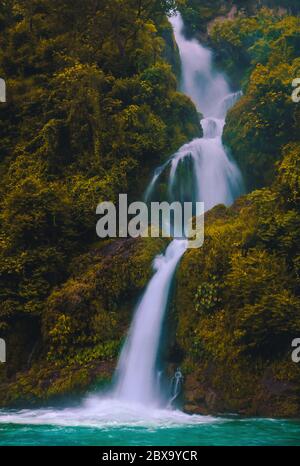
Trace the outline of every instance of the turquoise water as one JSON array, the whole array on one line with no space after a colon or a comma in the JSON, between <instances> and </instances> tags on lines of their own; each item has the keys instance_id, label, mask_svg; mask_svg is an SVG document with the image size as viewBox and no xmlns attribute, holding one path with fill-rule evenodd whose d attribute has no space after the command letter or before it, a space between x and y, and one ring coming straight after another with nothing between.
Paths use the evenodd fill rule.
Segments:
<instances>
[{"instance_id":1,"label":"turquoise water","mask_svg":"<svg viewBox=\"0 0 300 466\"><path fill-rule=\"evenodd\" d=\"M235 416L219 417L195 415L189 415L181 411L132 403L126 403L104 395L89 395L84 399L72 406L16 410L0 410L0 445L16 445L59 446L63 445L120 446L206 446L223 445L227 446L278 445L300 446L300 420L245 419Z\"/></svg>"},{"instance_id":2,"label":"turquoise water","mask_svg":"<svg viewBox=\"0 0 300 466\"><path fill-rule=\"evenodd\" d=\"M300 445L300 421L256 419L244 419L233 418L229 419L219 419L209 422L187 425L134 425L86 426L75 426L26 424L0 423L0 445L9 445L60 446L64 445L71 446L83 446L87 445L98 446L174 446L178 445L185 446L241 446L264 445L269 446L274 445L291 446Z\"/></svg>"}]
</instances>

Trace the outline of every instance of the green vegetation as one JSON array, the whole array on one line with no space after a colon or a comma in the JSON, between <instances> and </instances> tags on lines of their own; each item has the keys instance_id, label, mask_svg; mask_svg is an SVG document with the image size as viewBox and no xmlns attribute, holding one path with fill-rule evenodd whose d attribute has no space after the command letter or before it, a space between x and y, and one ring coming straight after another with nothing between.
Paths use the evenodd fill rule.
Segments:
<instances>
[{"instance_id":1,"label":"green vegetation","mask_svg":"<svg viewBox=\"0 0 300 466\"><path fill-rule=\"evenodd\" d=\"M46 301L36 332L31 341L34 345L25 361L21 353L28 349L22 343L26 329L26 321L19 315L18 320L22 323L8 338L8 348L12 347L14 351L9 354L9 362L7 372L17 373L16 377L7 377L0 386L1 404L20 405L27 403L42 403L51 397L60 396L69 393L82 393L93 383L107 383L110 379L116 363L116 358L128 326L136 300L151 276L151 265L153 258L165 248L166 244L162 239L125 239L105 242L91 248L89 252L73 259L69 267L69 279L59 288L54 289ZM29 369L24 373L20 372L20 363ZM21 339L21 344L16 343L16 339Z\"/></svg>"},{"instance_id":2,"label":"green vegetation","mask_svg":"<svg viewBox=\"0 0 300 466\"><path fill-rule=\"evenodd\" d=\"M240 16L233 20L226 20L221 23L216 22L211 32L211 39L217 48L223 64L230 74L237 75L243 73L242 82L245 95L234 109L229 114L224 136L225 143L233 150L237 160L245 175L249 189L270 184L274 177L275 162L281 160L285 145L293 141L299 141L300 108L291 99L293 79L300 75L300 60L299 56L300 38L300 18L295 16L283 16L272 15L270 10L262 9L254 17L246 17Z\"/></svg>"},{"instance_id":3,"label":"green vegetation","mask_svg":"<svg viewBox=\"0 0 300 466\"><path fill-rule=\"evenodd\" d=\"M291 99L293 79L300 75L300 17L295 15L300 12L299 2L289 1L265 1L259 2L251 0L244 2L219 0L214 2L195 0L188 0L182 8L183 15L186 20L188 31L200 36L214 48L217 62L229 75L234 86L243 90L244 96L229 114L224 134L224 142L232 152L242 171L249 191L270 184L274 178L276 162L282 160L282 154L285 145L293 141L299 141L300 108Z\"/></svg>"},{"instance_id":4,"label":"green vegetation","mask_svg":"<svg viewBox=\"0 0 300 466\"><path fill-rule=\"evenodd\" d=\"M194 35L200 35L203 40L213 24L217 18L217 20L228 18L232 18L238 13L239 15L250 16L256 14L262 7L273 8L272 14L280 12L286 12L295 15L299 13L300 9L298 0L212 0L183 0L179 3L179 7L184 19L186 27L188 33Z\"/></svg>"},{"instance_id":5,"label":"green vegetation","mask_svg":"<svg viewBox=\"0 0 300 466\"><path fill-rule=\"evenodd\" d=\"M180 6L180 10L182 14L188 33L194 35L199 33L203 36L207 32L207 28L210 21L214 20L217 15L220 16L228 14L230 10L231 6L231 2L227 2L223 0L206 0L202 1L196 0L188 0Z\"/></svg>"},{"instance_id":6,"label":"green vegetation","mask_svg":"<svg viewBox=\"0 0 300 466\"><path fill-rule=\"evenodd\" d=\"M64 1L58 0L6 0L0 5L0 31L3 39L0 54L0 76L7 80L8 102L0 106L0 175L0 272L1 278L0 301L0 336L6 339L9 353L7 366L1 368L1 375L9 380L20 370L27 370L34 363L68 364L71 357L75 361L113 358L128 323L129 315L123 316L120 293L127 289L131 299L145 283L145 274L149 277L151 260L161 245L149 246L147 261L140 255L134 265L128 259L126 267L131 265L130 277L123 274L120 268L111 264L109 274L94 276L87 265L80 279L73 279L73 271L79 270L82 257L95 249L96 235L96 206L103 200L116 201L119 193L126 192L134 200L140 199L153 167L190 138L200 134L198 115L191 101L177 91L178 53L166 14L174 5L173 0L111 0ZM96 287L93 304L89 301Z\"/></svg>"},{"instance_id":7,"label":"green vegetation","mask_svg":"<svg viewBox=\"0 0 300 466\"><path fill-rule=\"evenodd\" d=\"M203 249L187 251L180 267L177 283L176 304L178 324L176 337L178 348L184 355L183 362L186 371L198 380L198 391L212 389L217 393L216 410L234 410L250 415L261 414L269 416L299 416L299 405L300 367L291 361L291 342L300 333L300 222L298 197L300 184L299 169L294 171L295 163L299 165L300 147L291 145L279 169L275 183L272 187L256 191L238 201L232 208L216 207L206 217L206 238ZM187 400L190 401L189 382L187 382ZM292 169L293 177L288 176Z\"/></svg>"},{"instance_id":8,"label":"green vegetation","mask_svg":"<svg viewBox=\"0 0 300 466\"><path fill-rule=\"evenodd\" d=\"M0 75L7 79L9 101L0 107L1 154L0 269L0 334L8 340L8 365L1 365L0 404L14 406L32 403L45 403L51 398L72 393L81 394L89 387L107 384L114 369L116 357L127 329L134 303L150 277L152 258L166 246L164 241L155 239L95 241L95 207L102 200L115 200L119 192L128 192L131 198L139 198L152 168L188 139L200 133L197 112L189 99L177 92L178 56L166 14L174 6L172 1L97 0L77 1L7 1L0 5L0 26L3 44L0 54ZM164 350L170 363L182 364L186 379L186 409L195 412L238 412L249 415L300 416L300 366L291 361L291 342L300 332L300 105L292 102L292 80L300 75L299 2L284 0L255 2L188 0L178 2L190 33L200 35L214 47L218 62L228 73L236 87L243 87L244 95L227 116L224 139L243 171L250 192L229 208L219 205L206 215L206 236L203 248L187 251L178 270L174 304L168 322L171 344Z\"/></svg>"},{"instance_id":9,"label":"green vegetation","mask_svg":"<svg viewBox=\"0 0 300 466\"><path fill-rule=\"evenodd\" d=\"M174 316L178 322L176 340L178 354L183 355L182 363L187 374L186 393L186 408L194 412L235 411L248 415L283 416L300 416L300 367L291 361L291 341L300 334L300 161L300 106L291 101L292 80L300 74L299 48L300 40L300 20L298 16L284 15L263 8L250 15L240 10L234 19L216 20L208 38L215 48L218 58L234 81L243 83L244 96L229 113L225 130L225 141L242 168L249 189L261 188L240 199L229 210L219 205L206 215L206 234L203 249L188 251L182 261L177 278L176 309Z\"/></svg>"}]
</instances>

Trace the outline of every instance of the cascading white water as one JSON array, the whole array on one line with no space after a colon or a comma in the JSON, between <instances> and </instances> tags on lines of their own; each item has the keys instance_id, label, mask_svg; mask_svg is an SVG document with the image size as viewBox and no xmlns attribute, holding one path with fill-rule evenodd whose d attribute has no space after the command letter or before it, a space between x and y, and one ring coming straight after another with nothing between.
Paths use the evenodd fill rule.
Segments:
<instances>
[{"instance_id":1,"label":"cascading white water","mask_svg":"<svg viewBox=\"0 0 300 466\"><path fill-rule=\"evenodd\" d=\"M220 105L224 98L230 94L229 87L223 75L214 71L212 64L212 55L211 51L204 47L196 40L187 40L183 33L184 25L180 14L175 14L177 15L170 18L173 28L180 55L182 71L181 82L181 91L191 98L199 112L201 112L206 116L219 116Z\"/></svg>"},{"instance_id":2,"label":"cascading white water","mask_svg":"<svg viewBox=\"0 0 300 466\"><path fill-rule=\"evenodd\" d=\"M159 396L157 388L157 374L155 365L159 343L162 324L167 303L171 283L175 269L187 246L187 241L183 240L174 240L169 245L164 255L156 257L154 264L154 268L156 272L150 281L142 299L137 308L133 322L125 345L120 358L117 370L117 376L116 397L119 399L153 405L159 401Z\"/></svg>"},{"instance_id":3,"label":"cascading white water","mask_svg":"<svg viewBox=\"0 0 300 466\"><path fill-rule=\"evenodd\" d=\"M231 93L225 79L221 74L213 72L211 52L203 47L195 40L189 41L184 38L182 31L183 25L180 15L178 14L171 19L182 62L182 90L192 98L198 108L206 117L201 121L204 137L196 139L185 145L165 163L157 169L146 193L146 198L150 199L162 174L169 169L169 194L170 200L204 201L206 211L219 203L230 205L241 192L242 186L241 175L235 163L228 158L222 143L222 134L225 121L226 112L240 95ZM154 262L155 274L150 281L138 306L125 344L121 354L116 373L115 397L120 400L148 405L160 404L160 397L157 391L157 378L156 365L162 326L168 301L170 286L178 263L188 245L187 240L173 240L163 255L156 258ZM193 176L191 189L187 191L182 174L185 170L179 170L179 166L187 161L193 161L188 166L189 174Z\"/></svg>"},{"instance_id":4,"label":"cascading white water","mask_svg":"<svg viewBox=\"0 0 300 466\"><path fill-rule=\"evenodd\" d=\"M190 169L190 165L185 168L186 161L192 161L192 165L194 176L194 183L191 194L194 199L203 201L205 206L206 211L219 204L231 205L236 197L242 192L243 185L240 173L235 163L228 158L222 143L222 134L225 121L221 119L213 118L206 118L201 121L203 132L203 138L198 138L183 146L179 150L170 160L169 185L170 200L185 200L185 196L182 196L182 189L180 185L182 180L182 175L186 169ZM152 193L159 178L159 175L152 184Z\"/></svg>"}]
</instances>

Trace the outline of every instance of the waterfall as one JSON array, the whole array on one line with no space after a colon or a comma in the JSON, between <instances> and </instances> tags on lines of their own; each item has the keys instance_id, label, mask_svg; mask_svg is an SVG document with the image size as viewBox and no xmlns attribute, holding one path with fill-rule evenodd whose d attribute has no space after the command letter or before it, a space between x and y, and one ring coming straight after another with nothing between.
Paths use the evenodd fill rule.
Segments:
<instances>
[{"instance_id":1,"label":"waterfall","mask_svg":"<svg viewBox=\"0 0 300 466\"><path fill-rule=\"evenodd\" d=\"M114 387L108 394L88 395L85 401L77 407L68 407L61 409L50 408L4 412L0 412L0 423L40 424L45 425L104 427L105 430L113 427L145 425L149 427L188 425L219 422L211 417L186 414L178 410L169 409L179 396L182 382L175 378L169 404L161 397L161 374L157 369L157 363L160 340L172 282L178 264L189 243L185 240L174 239L163 254L155 258L153 265L154 273L135 311L133 320L117 366ZM204 116L201 122L204 137L195 139L184 145L162 165L156 169L145 195L149 202L153 196L160 197L159 185L166 180L168 185L167 195L169 200L194 201L205 201L206 211L219 203L230 204L242 191L242 181L240 173L234 162L227 155L222 144L222 135L226 113L239 97L241 93L231 93L224 77L213 70L211 52L203 47L195 40L187 41L182 32L183 24L179 14L170 19L181 56L182 68L181 90L191 97Z\"/></svg>"},{"instance_id":2,"label":"waterfall","mask_svg":"<svg viewBox=\"0 0 300 466\"><path fill-rule=\"evenodd\" d=\"M195 39L191 40L187 40L183 33L184 25L180 14L175 14L177 15L170 18L173 28L180 55L182 75L181 78L181 91L190 97L193 101L198 111L202 113L207 117L214 116L219 116L220 108L224 99L231 93L228 85L224 76L213 69L212 60L212 54L210 50L204 47Z\"/></svg>"},{"instance_id":3,"label":"waterfall","mask_svg":"<svg viewBox=\"0 0 300 466\"><path fill-rule=\"evenodd\" d=\"M138 306L123 350L120 358L117 370L117 375L116 398L147 404L155 404L159 399L159 395L157 392L157 381L158 377L155 366L160 337L161 329L168 298L171 283L174 272L179 261L186 249L187 241L181 240L175 240L170 243L164 255L157 256L154 262L154 269L156 272L150 281L142 299Z\"/></svg>"},{"instance_id":4,"label":"waterfall","mask_svg":"<svg viewBox=\"0 0 300 466\"><path fill-rule=\"evenodd\" d=\"M181 90L192 98L196 106L205 116L201 122L204 136L193 140L183 146L161 166L157 168L145 194L146 199L150 201L157 191L162 175L166 174L168 181L168 201L203 201L207 210L221 203L229 206L242 191L243 187L241 175L234 161L229 159L222 143L222 136L226 113L239 97L241 93L231 93L228 85L222 74L214 72L211 52L202 46L195 40L186 40L182 32L183 24L180 14L170 18L179 49L182 66ZM161 401L157 388L157 361L160 339L171 285L176 268L188 245L187 240L172 240L165 253L154 260L154 273L136 309L132 323L116 369L114 396L118 400L150 406L160 405Z\"/></svg>"}]
</instances>

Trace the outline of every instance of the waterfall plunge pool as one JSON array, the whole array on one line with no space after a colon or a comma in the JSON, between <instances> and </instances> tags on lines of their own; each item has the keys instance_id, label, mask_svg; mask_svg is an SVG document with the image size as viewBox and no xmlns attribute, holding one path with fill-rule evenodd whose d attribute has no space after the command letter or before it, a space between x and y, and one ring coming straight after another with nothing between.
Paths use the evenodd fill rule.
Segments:
<instances>
[{"instance_id":1,"label":"waterfall plunge pool","mask_svg":"<svg viewBox=\"0 0 300 466\"><path fill-rule=\"evenodd\" d=\"M202 416L196 415L190 416L179 411L147 409L137 405L124 405L111 399L89 399L86 405L79 408L27 410L16 411L12 410L0 411L0 445L53 446L73 445L108 446L207 446L247 446L264 445L268 446L277 445L290 446L300 445L300 420L243 419L236 416L220 417Z\"/></svg>"}]
</instances>

